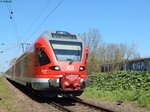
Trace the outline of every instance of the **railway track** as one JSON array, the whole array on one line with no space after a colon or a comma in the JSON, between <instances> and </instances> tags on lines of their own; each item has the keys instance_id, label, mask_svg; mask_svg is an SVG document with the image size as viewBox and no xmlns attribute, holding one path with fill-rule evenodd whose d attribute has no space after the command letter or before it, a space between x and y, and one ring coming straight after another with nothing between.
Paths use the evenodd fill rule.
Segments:
<instances>
[{"instance_id":1,"label":"railway track","mask_svg":"<svg viewBox=\"0 0 150 112\"><path fill-rule=\"evenodd\" d=\"M78 98L67 98L69 97L65 98L67 97L63 98L48 98L41 95L40 97L38 94L34 93L28 91L28 89L21 85L13 82L11 80L10 82L21 91L24 93L33 100L40 103L42 105L43 105L47 104L48 105L46 106L51 105L59 110L59 111L64 112L113 112L115 111L111 110L101 107L88 103Z\"/></svg>"},{"instance_id":2,"label":"railway track","mask_svg":"<svg viewBox=\"0 0 150 112\"><path fill-rule=\"evenodd\" d=\"M113 112L115 111L111 110L98 106L88 103L78 98L60 98L62 99L57 99L53 100L53 99L47 104L50 104L54 106L54 107L59 109L60 110L64 112Z\"/></svg>"}]
</instances>

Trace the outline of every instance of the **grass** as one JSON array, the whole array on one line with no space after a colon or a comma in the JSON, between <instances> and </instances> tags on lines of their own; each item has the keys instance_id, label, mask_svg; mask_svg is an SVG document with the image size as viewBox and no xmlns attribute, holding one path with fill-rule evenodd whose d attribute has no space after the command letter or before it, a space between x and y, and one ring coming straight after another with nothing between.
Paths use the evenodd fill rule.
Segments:
<instances>
[{"instance_id":1,"label":"grass","mask_svg":"<svg viewBox=\"0 0 150 112\"><path fill-rule=\"evenodd\" d=\"M0 76L0 100L1 98L0 103L0 109L4 110L6 112L17 112L17 110L13 108L13 104L15 103L15 99L14 101L13 97L10 96L10 92L6 83L4 77Z\"/></svg>"},{"instance_id":2,"label":"grass","mask_svg":"<svg viewBox=\"0 0 150 112\"><path fill-rule=\"evenodd\" d=\"M149 107L150 109L150 89L149 91L139 90L131 90L133 91L126 90L122 90L106 91L101 91L96 89L98 88L88 87L87 87L82 95L84 97L90 99L88 98L93 99L101 99L106 100L117 101L119 100L129 102L133 102L140 106L145 107Z\"/></svg>"}]
</instances>

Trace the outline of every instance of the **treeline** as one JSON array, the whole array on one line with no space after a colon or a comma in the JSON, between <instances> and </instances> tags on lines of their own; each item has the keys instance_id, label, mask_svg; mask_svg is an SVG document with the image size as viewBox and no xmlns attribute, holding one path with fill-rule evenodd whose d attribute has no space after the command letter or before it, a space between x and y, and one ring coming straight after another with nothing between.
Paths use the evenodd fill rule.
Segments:
<instances>
[{"instance_id":1,"label":"treeline","mask_svg":"<svg viewBox=\"0 0 150 112\"><path fill-rule=\"evenodd\" d=\"M101 64L114 63L120 62L126 60L126 61L133 58L139 58L140 56L139 52L137 50L137 45L134 43L129 44L125 43L115 44L117 43L107 43L103 41L103 39L102 35L99 30L100 29L93 28L91 29L90 29L81 34L79 34L86 43L86 44L88 48L88 54L87 67L87 71L89 75L92 72L98 72ZM116 37L111 37L114 38Z\"/></svg>"}]
</instances>

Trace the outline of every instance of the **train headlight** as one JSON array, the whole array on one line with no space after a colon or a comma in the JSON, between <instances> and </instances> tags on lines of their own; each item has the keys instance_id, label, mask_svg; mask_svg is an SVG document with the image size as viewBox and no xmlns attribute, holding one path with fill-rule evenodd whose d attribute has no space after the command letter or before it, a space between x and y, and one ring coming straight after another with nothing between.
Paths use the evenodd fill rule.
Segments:
<instances>
[{"instance_id":1,"label":"train headlight","mask_svg":"<svg viewBox=\"0 0 150 112\"><path fill-rule=\"evenodd\" d=\"M60 67L58 66L52 66L48 68L52 70L60 71Z\"/></svg>"},{"instance_id":2,"label":"train headlight","mask_svg":"<svg viewBox=\"0 0 150 112\"><path fill-rule=\"evenodd\" d=\"M61 69L59 68L61 67L57 66L56 65L55 70L59 71Z\"/></svg>"},{"instance_id":3,"label":"train headlight","mask_svg":"<svg viewBox=\"0 0 150 112\"><path fill-rule=\"evenodd\" d=\"M80 66L79 69L79 71L82 71L86 69L84 66Z\"/></svg>"}]
</instances>

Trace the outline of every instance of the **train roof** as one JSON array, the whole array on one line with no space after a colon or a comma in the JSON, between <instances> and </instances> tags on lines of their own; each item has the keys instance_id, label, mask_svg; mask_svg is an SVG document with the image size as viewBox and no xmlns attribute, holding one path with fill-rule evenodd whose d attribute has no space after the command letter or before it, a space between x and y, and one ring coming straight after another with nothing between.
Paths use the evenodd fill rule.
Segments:
<instances>
[{"instance_id":1,"label":"train roof","mask_svg":"<svg viewBox=\"0 0 150 112\"><path fill-rule=\"evenodd\" d=\"M42 37L46 40L48 41L51 40L56 40L67 41L71 41L82 42L82 39L78 36L74 34L68 33L70 32L62 31L48 31L44 32L41 36Z\"/></svg>"}]
</instances>

